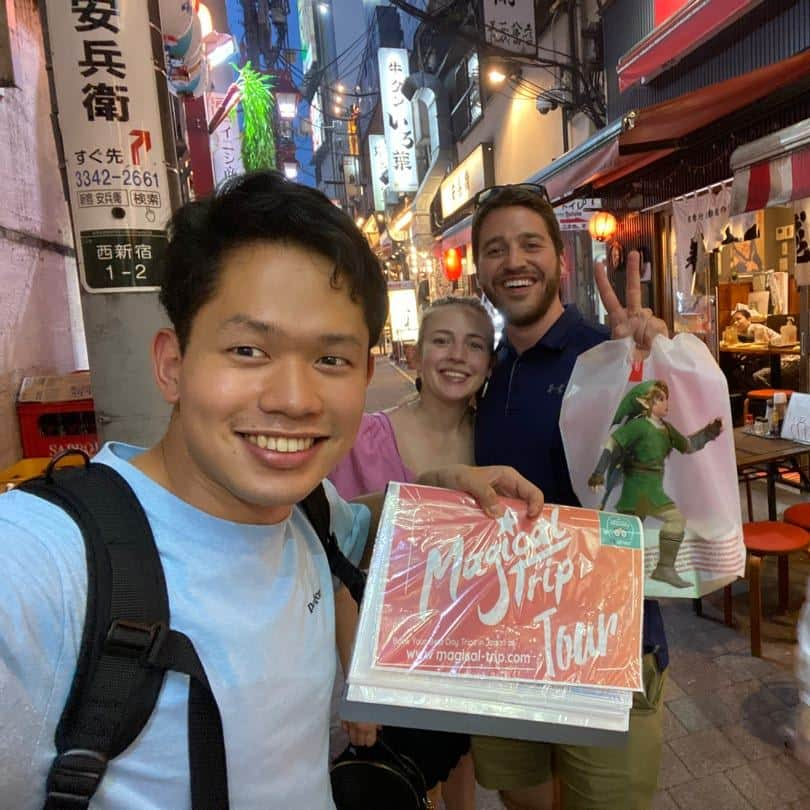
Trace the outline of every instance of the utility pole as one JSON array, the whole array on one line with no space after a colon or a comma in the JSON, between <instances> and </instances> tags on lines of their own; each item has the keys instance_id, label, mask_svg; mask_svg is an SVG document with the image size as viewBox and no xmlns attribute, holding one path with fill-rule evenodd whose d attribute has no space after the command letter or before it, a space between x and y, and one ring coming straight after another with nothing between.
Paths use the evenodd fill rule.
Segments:
<instances>
[{"instance_id":1,"label":"utility pole","mask_svg":"<svg viewBox=\"0 0 810 810\"><path fill-rule=\"evenodd\" d=\"M162 279L167 220L180 201L179 181L174 166L174 138L166 80L158 0L139 0L105 5L47 0L40 2L56 140L63 172L64 191L69 202L81 284L81 299L99 433L104 440L114 439L145 445L155 442L164 431L169 412L153 382L149 345L153 333L166 322L157 298Z\"/></svg>"}]
</instances>

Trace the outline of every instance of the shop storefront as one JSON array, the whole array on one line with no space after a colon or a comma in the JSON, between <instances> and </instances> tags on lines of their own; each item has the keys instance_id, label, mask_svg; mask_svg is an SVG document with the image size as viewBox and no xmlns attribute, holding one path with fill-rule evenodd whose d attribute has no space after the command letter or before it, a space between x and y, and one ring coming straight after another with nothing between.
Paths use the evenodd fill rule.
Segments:
<instances>
[{"instance_id":1,"label":"shop storefront","mask_svg":"<svg viewBox=\"0 0 810 810\"><path fill-rule=\"evenodd\" d=\"M753 222L754 226L744 234L755 238L723 246L728 258L721 266L720 289L726 283L734 293L718 299L719 304L728 304L732 309L739 304L748 304L767 314L765 325L779 333L768 341L769 349L776 344L781 356L771 363L772 373L781 378L771 384L808 391L808 371L807 336L810 331L810 147L810 117L736 149L731 156L730 163L733 174L730 209L733 221ZM725 322L720 314L719 321L721 333ZM797 348L796 355L786 354L790 348ZM798 338L802 339L797 346L788 346Z\"/></svg>"},{"instance_id":2,"label":"shop storefront","mask_svg":"<svg viewBox=\"0 0 810 810\"><path fill-rule=\"evenodd\" d=\"M470 287L470 278L475 276L475 270L472 253L471 232L472 217L468 216L444 232L437 242L439 260L431 281L431 295L432 299L455 294L474 294Z\"/></svg>"},{"instance_id":3,"label":"shop storefront","mask_svg":"<svg viewBox=\"0 0 810 810\"><path fill-rule=\"evenodd\" d=\"M731 218L742 210L733 211L730 156L738 145L757 140L778 125L788 126L810 115L810 51L638 110L632 110L577 148L529 179L545 184L555 203L600 196L603 207L617 216L617 233L605 256L610 272L633 249L641 250L649 303L666 319L673 330L697 333L717 355L719 335L735 302L729 300L729 288L721 288L715 301L714 290L720 280L731 281L732 254L748 248L728 246L750 242L745 233L758 231L760 242L750 246L751 262L761 262L763 271L788 272L787 292L771 301L771 315L790 309L797 293L790 271L780 271L781 250L789 250L788 239L775 237L776 228L786 228L788 213L764 210L759 217ZM579 287L570 291L571 299L588 310ZM760 166L752 175L758 177L771 170ZM784 277L777 275L773 284L785 288ZM768 280L757 276L755 293ZM588 261L587 255L574 254L577 261ZM592 251L591 262L601 257ZM794 195L801 193L801 180ZM772 169L777 177L783 169Z\"/></svg>"},{"instance_id":4,"label":"shop storefront","mask_svg":"<svg viewBox=\"0 0 810 810\"><path fill-rule=\"evenodd\" d=\"M615 240L616 219L611 216L614 226L612 230L601 232L595 237L592 233L591 222L594 217L604 213L601 198L580 198L555 207L555 211L562 233L565 259L560 284L560 293L563 303L574 303L588 320L604 322L606 314L600 300L595 286L594 275L598 266L606 267L616 288L622 287L615 275L621 264L616 257L617 244Z\"/></svg>"},{"instance_id":5,"label":"shop storefront","mask_svg":"<svg viewBox=\"0 0 810 810\"><path fill-rule=\"evenodd\" d=\"M481 292L478 286L473 258L471 233L472 213L472 203L476 194L494 183L493 146L488 143L481 143L441 182L434 208L439 208L442 227L436 231L434 252L435 266L430 279L431 299L456 294L480 297Z\"/></svg>"}]
</instances>

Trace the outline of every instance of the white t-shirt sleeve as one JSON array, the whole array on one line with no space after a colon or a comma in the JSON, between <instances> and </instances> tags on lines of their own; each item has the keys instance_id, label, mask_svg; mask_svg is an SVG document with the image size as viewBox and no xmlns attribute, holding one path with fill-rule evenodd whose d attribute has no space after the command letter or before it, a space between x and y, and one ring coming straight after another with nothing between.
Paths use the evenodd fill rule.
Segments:
<instances>
[{"instance_id":1,"label":"white t-shirt sleeve","mask_svg":"<svg viewBox=\"0 0 810 810\"><path fill-rule=\"evenodd\" d=\"M357 566L362 558L368 537L370 522L370 513L367 507L361 504L350 503L339 496L333 484L328 480L323 481L324 486L330 506L331 528L335 535L341 550L350 561Z\"/></svg>"},{"instance_id":2,"label":"white t-shirt sleeve","mask_svg":"<svg viewBox=\"0 0 810 810\"><path fill-rule=\"evenodd\" d=\"M66 587L63 564L38 536L22 526L24 520L0 519L0 555L3 571L0 581L0 744L0 793L4 806L19 808L41 808L44 803L46 775L54 752L54 732L65 701L76 658L76 623L65 621L66 602L74 601L75 587L87 584L73 581L77 577L70 577ZM68 542L67 556L73 556ZM84 616L78 616L79 627Z\"/></svg>"}]
</instances>

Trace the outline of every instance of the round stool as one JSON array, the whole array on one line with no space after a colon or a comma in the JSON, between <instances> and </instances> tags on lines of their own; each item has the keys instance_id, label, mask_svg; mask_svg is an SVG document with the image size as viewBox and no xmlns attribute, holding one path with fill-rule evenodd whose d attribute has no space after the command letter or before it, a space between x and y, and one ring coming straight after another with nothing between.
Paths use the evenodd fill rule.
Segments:
<instances>
[{"instance_id":1,"label":"round stool","mask_svg":"<svg viewBox=\"0 0 810 810\"><path fill-rule=\"evenodd\" d=\"M743 403L743 421L744 425L749 412L750 401L766 401L772 398L775 392L782 392L786 394L786 399L789 400L793 392L792 390L786 389L762 388L764 389L753 389L748 391Z\"/></svg>"},{"instance_id":2,"label":"round stool","mask_svg":"<svg viewBox=\"0 0 810 810\"><path fill-rule=\"evenodd\" d=\"M810 502L793 505L785 510L783 517L784 522L797 526L807 531L810 531Z\"/></svg>"},{"instance_id":3,"label":"round stool","mask_svg":"<svg viewBox=\"0 0 810 810\"><path fill-rule=\"evenodd\" d=\"M748 557L747 561L749 588L751 654L761 658L761 563L764 556L778 555L778 580L779 608L781 612L787 611L789 599L789 581L788 554L805 549L810 543L810 533L793 524L777 521L761 521L743 524L743 534ZM725 586L724 601L726 623L731 625L731 585Z\"/></svg>"}]
</instances>

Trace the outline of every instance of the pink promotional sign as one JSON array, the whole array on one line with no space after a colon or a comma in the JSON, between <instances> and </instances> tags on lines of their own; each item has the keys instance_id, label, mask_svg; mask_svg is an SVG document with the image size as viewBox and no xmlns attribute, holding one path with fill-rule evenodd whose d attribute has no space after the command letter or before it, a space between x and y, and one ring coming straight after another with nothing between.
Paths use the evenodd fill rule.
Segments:
<instances>
[{"instance_id":1,"label":"pink promotional sign","mask_svg":"<svg viewBox=\"0 0 810 810\"><path fill-rule=\"evenodd\" d=\"M641 650L643 571L641 525L635 517L560 506L546 506L539 519L527 520L523 503L506 500L506 514L498 520L487 517L468 496L442 489L401 484L391 524L380 529L392 532L383 599L372 667L510 680L633 689L641 689Z\"/></svg>"}]
</instances>

